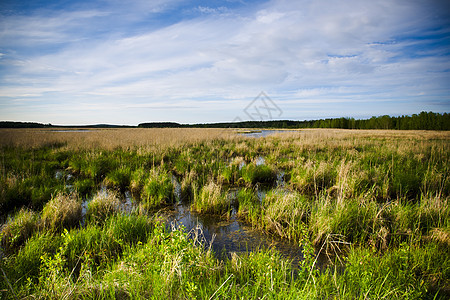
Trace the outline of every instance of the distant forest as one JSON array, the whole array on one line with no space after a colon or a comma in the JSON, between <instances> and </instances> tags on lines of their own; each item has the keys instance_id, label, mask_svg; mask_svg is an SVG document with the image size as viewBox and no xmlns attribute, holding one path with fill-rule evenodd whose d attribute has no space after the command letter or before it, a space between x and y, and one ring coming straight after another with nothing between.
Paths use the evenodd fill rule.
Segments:
<instances>
[{"instance_id":1,"label":"distant forest","mask_svg":"<svg viewBox=\"0 0 450 300\"><path fill-rule=\"evenodd\" d=\"M330 128L353 129L386 129L409 130L450 130L450 113L444 113L442 114L430 112L422 112L419 114L414 114L410 116L391 117L387 115L365 119L343 118L335 118L304 121L281 120L265 121L249 121L226 123L217 123L197 124L189 125L170 122L165 122L143 123L138 125L138 127L147 128L172 128L185 127L208 128L281 128L285 129L308 128Z\"/></svg>"},{"instance_id":2,"label":"distant forest","mask_svg":"<svg viewBox=\"0 0 450 300\"><path fill-rule=\"evenodd\" d=\"M304 121L282 120L260 121L246 121L240 122L218 123L192 124L181 124L173 122L159 122L141 123L136 127L143 128L245 128L279 128L286 129L309 128L330 128L353 129L385 129L408 130L450 130L450 113L445 113L422 112L419 114L414 114L411 116L403 115L405 116L392 117L387 115L365 119L343 118L334 118ZM47 124L24 122L0 122L0 128L54 128L58 127L69 128L132 128L137 126L128 126L103 124L76 126L63 126Z\"/></svg>"}]
</instances>

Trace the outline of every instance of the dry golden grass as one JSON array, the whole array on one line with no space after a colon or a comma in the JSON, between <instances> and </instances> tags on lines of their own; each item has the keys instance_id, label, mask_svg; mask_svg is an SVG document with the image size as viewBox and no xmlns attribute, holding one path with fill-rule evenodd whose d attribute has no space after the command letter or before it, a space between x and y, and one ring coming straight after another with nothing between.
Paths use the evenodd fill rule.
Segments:
<instances>
[{"instance_id":1,"label":"dry golden grass","mask_svg":"<svg viewBox=\"0 0 450 300\"><path fill-rule=\"evenodd\" d=\"M225 129L171 128L157 128L153 129L132 128L128 129L94 129L83 131L60 129L64 131L56 131L59 129L0 129L0 146L9 146L30 147L34 148L46 145L61 143L65 144L68 149L86 149L99 148L103 149L126 148L138 148L145 150L163 149L169 147L182 145L188 143L192 143L212 140L222 138L228 138L235 136L234 131Z\"/></svg>"},{"instance_id":2,"label":"dry golden grass","mask_svg":"<svg viewBox=\"0 0 450 300\"><path fill-rule=\"evenodd\" d=\"M50 229L61 230L64 228L67 228L76 226L81 222L82 212L82 207L81 202L77 194L69 194L59 193L54 197L48 202L47 202L43 209L42 216L42 221L44 228Z\"/></svg>"},{"instance_id":3,"label":"dry golden grass","mask_svg":"<svg viewBox=\"0 0 450 300\"><path fill-rule=\"evenodd\" d=\"M92 129L88 130L48 129L0 129L0 146L37 147L59 143L64 143L68 149L90 149L94 148L111 149L120 147L125 148L138 148L145 150L164 149L164 148L199 142L205 142L217 139L229 139L242 140L242 144L238 144L237 149L249 147L243 140L251 138L240 135L238 130L232 129L170 128L154 128L150 129L136 128L128 128L126 129ZM354 130L332 129L300 129L294 130L280 131L261 140L260 144L273 145L273 139L294 140L293 146L297 149L320 147L324 148L345 147L346 145L350 148L357 144L371 143L375 140L395 140L410 141L405 149L411 150L411 146L416 147L423 147L425 142L434 140L442 140L448 142L450 138L450 132L434 131L407 131L385 130Z\"/></svg>"}]
</instances>

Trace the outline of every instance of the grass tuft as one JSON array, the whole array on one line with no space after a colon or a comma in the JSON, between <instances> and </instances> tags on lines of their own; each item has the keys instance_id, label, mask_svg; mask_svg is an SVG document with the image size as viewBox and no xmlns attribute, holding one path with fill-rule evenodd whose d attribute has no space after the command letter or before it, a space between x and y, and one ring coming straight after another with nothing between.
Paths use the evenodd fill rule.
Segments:
<instances>
[{"instance_id":1,"label":"grass tuft","mask_svg":"<svg viewBox=\"0 0 450 300\"><path fill-rule=\"evenodd\" d=\"M174 186L172 182L170 174L162 170L152 169L146 182L142 190L141 199L146 209L151 209L166 205L174 202L175 198L174 191Z\"/></svg>"},{"instance_id":2,"label":"grass tuft","mask_svg":"<svg viewBox=\"0 0 450 300\"><path fill-rule=\"evenodd\" d=\"M231 210L231 199L223 189L221 185L217 184L211 181L202 188L199 192L195 194L194 199L191 205L192 209L200 213L223 214Z\"/></svg>"},{"instance_id":3,"label":"grass tuft","mask_svg":"<svg viewBox=\"0 0 450 300\"><path fill-rule=\"evenodd\" d=\"M120 211L120 201L116 192L108 190L106 191L99 191L89 203L88 205L86 217L89 222L97 223L102 224L109 216L114 215Z\"/></svg>"},{"instance_id":4,"label":"grass tuft","mask_svg":"<svg viewBox=\"0 0 450 300\"><path fill-rule=\"evenodd\" d=\"M20 209L13 217L8 218L7 222L1 228L0 238L3 252L8 255L13 253L17 251L39 228L39 215L35 212L25 208Z\"/></svg>"},{"instance_id":5,"label":"grass tuft","mask_svg":"<svg viewBox=\"0 0 450 300\"><path fill-rule=\"evenodd\" d=\"M55 196L44 206L42 214L42 221L43 225L46 229L57 230L61 230L64 228L68 228L78 226L81 220L82 206L77 194L73 193L71 194L59 193Z\"/></svg>"}]
</instances>

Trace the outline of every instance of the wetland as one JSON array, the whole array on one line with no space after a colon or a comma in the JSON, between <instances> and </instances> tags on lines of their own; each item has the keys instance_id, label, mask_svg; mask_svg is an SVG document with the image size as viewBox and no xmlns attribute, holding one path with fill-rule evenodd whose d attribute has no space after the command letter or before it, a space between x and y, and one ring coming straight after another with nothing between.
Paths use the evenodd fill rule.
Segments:
<instances>
[{"instance_id":1,"label":"wetland","mask_svg":"<svg viewBox=\"0 0 450 300\"><path fill-rule=\"evenodd\" d=\"M325 129L277 131L266 130L246 132L222 129L139 129L135 128L56 132L49 130L2 130L0 136L0 207L2 216L0 262L3 277L0 281L1 299L29 298L48 299L231 299L302 299L347 298L446 299L450 296L450 210L448 203L450 192L450 135L445 131L341 130Z\"/></svg>"}]
</instances>

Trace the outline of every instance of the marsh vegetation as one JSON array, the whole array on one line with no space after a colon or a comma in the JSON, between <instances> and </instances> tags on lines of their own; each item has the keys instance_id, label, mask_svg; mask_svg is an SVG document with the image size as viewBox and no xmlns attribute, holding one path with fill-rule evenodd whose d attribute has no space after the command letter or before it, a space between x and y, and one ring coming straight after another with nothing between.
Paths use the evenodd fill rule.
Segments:
<instances>
[{"instance_id":1,"label":"marsh vegetation","mask_svg":"<svg viewBox=\"0 0 450 300\"><path fill-rule=\"evenodd\" d=\"M311 299L337 298L379 299L447 299L450 294L450 151L450 135L446 132L406 131L307 130L282 132L259 138L245 137L231 129L115 129L75 132L58 132L40 129L0 130L0 207L2 215L0 297L6 299L22 298L63 299L93 298L216 299L242 298ZM194 213L220 222L236 220L267 237L288 242L302 254L297 257L288 257L274 245L219 255L199 231L190 231L181 225L167 226L163 213L176 203ZM329 257L326 262L317 263L319 257ZM125 198L132 203L125 209Z\"/></svg>"}]
</instances>

